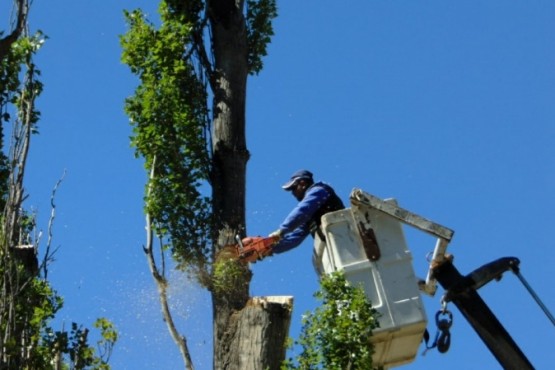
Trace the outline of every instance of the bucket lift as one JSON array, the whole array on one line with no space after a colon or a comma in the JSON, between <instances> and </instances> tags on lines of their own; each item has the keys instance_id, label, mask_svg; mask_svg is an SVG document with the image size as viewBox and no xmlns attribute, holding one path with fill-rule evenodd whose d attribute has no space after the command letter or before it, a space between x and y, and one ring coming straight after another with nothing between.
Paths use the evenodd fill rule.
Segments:
<instances>
[{"instance_id":1,"label":"bucket lift","mask_svg":"<svg viewBox=\"0 0 555 370\"><path fill-rule=\"evenodd\" d=\"M371 341L374 347L373 363L386 369L410 363L415 359L426 329L427 319L420 293L435 296L438 281L447 292L442 300L452 302L456 305L504 368L511 369L534 369L530 363L477 293L477 289L510 269L518 275L518 258L503 258L481 267L467 276L462 276L452 264L452 260L445 252L454 234L452 230L399 207L394 199L383 200L355 188L350 195L351 208L325 214L322 218L321 234L315 236L313 262L318 275L327 274L340 270L344 272L346 279L354 285L361 285L372 305L380 314L380 328L375 329ZM403 223L437 238L426 279L420 281L416 278L412 264L412 255L408 248L402 228Z\"/></svg>"},{"instance_id":2,"label":"bucket lift","mask_svg":"<svg viewBox=\"0 0 555 370\"><path fill-rule=\"evenodd\" d=\"M417 353L426 329L427 319L423 303L421 299L420 289L430 295L434 295L436 290L436 282L431 271L419 285L412 266L412 256L405 239L401 224L406 224L428 233L437 238L432 261L443 261L446 249L453 235L451 230L398 207L395 199L383 200L355 188L350 196L351 208L329 213L323 216L321 227L323 235L315 238L313 262L319 275L326 274L339 270L343 271L347 280L354 285L361 285L372 305L380 314L380 328L375 329L371 340L374 347L373 363L386 368L406 364L413 361Z\"/></svg>"}]
</instances>

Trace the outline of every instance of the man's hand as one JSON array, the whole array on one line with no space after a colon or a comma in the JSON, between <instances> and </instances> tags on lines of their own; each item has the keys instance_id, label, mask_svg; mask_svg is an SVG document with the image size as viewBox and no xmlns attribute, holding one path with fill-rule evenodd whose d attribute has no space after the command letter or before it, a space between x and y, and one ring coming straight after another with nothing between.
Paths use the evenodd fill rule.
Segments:
<instances>
[{"instance_id":1,"label":"man's hand","mask_svg":"<svg viewBox=\"0 0 555 370\"><path fill-rule=\"evenodd\" d=\"M276 243L280 241L282 237L282 230L280 229L277 230L269 234L269 237L274 239Z\"/></svg>"}]
</instances>

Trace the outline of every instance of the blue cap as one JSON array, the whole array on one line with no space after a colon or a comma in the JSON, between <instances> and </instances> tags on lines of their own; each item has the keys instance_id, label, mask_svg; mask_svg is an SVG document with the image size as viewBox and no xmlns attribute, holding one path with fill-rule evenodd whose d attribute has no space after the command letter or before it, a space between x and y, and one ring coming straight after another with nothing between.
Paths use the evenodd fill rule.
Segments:
<instances>
[{"instance_id":1,"label":"blue cap","mask_svg":"<svg viewBox=\"0 0 555 370\"><path fill-rule=\"evenodd\" d=\"M283 185L282 184L282 188L285 190L291 190L291 188L295 185L298 180L303 179L313 180L313 175L310 171L306 170L299 170L294 173L291 177L289 181Z\"/></svg>"}]
</instances>

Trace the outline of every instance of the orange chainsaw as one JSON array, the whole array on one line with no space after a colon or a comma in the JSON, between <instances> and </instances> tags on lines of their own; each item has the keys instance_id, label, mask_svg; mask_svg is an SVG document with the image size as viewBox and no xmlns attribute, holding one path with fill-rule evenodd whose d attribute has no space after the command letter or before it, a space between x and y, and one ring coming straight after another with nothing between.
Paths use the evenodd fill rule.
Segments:
<instances>
[{"instance_id":1,"label":"orange chainsaw","mask_svg":"<svg viewBox=\"0 0 555 370\"><path fill-rule=\"evenodd\" d=\"M255 262L267 256L272 254L272 246L279 240L274 237L246 237L242 239L236 234L236 239L237 243L236 247L239 260L246 263L251 262Z\"/></svg>"}]
</instances>

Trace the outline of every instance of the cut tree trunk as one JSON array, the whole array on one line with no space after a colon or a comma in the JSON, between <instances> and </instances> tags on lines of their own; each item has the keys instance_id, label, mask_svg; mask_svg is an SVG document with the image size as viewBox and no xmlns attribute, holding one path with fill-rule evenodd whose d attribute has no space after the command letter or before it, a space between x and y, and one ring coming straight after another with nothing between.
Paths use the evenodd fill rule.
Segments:
<instances>
[{"instance_id":1,"label":"cut tree trunk","mask_svg":"<svg viewBox=\"0 0 555 370\"><path fill-rule=\"evenodd\" d=\"M288 337L293 301L293 297L289 296L276 296L274 297L255 297L249 300L246 307L241 313L242 318L239 322L237 334L238 348L239 346L238 361L239 367L243 369L262 369L279 370L282 362L285 358L286 350L285 344Z\"/></svg>"},{"instance_id":2,"label":"cut tree trunk","mask_svg":"<svg viewBox=\"0 0 555 370\"><path fill-rule=\"evenodd\" d=\"M279 370L286 353L286 345L291 317L293 298L289 296L278 296L274 297L255 297L250 299L244 309L235 313L236 320L232 320L236 323L235 334L229 347L234 349L229 354L228 363L222 364L222 368L247 370Z\"/></svg>"}]
</instances>

